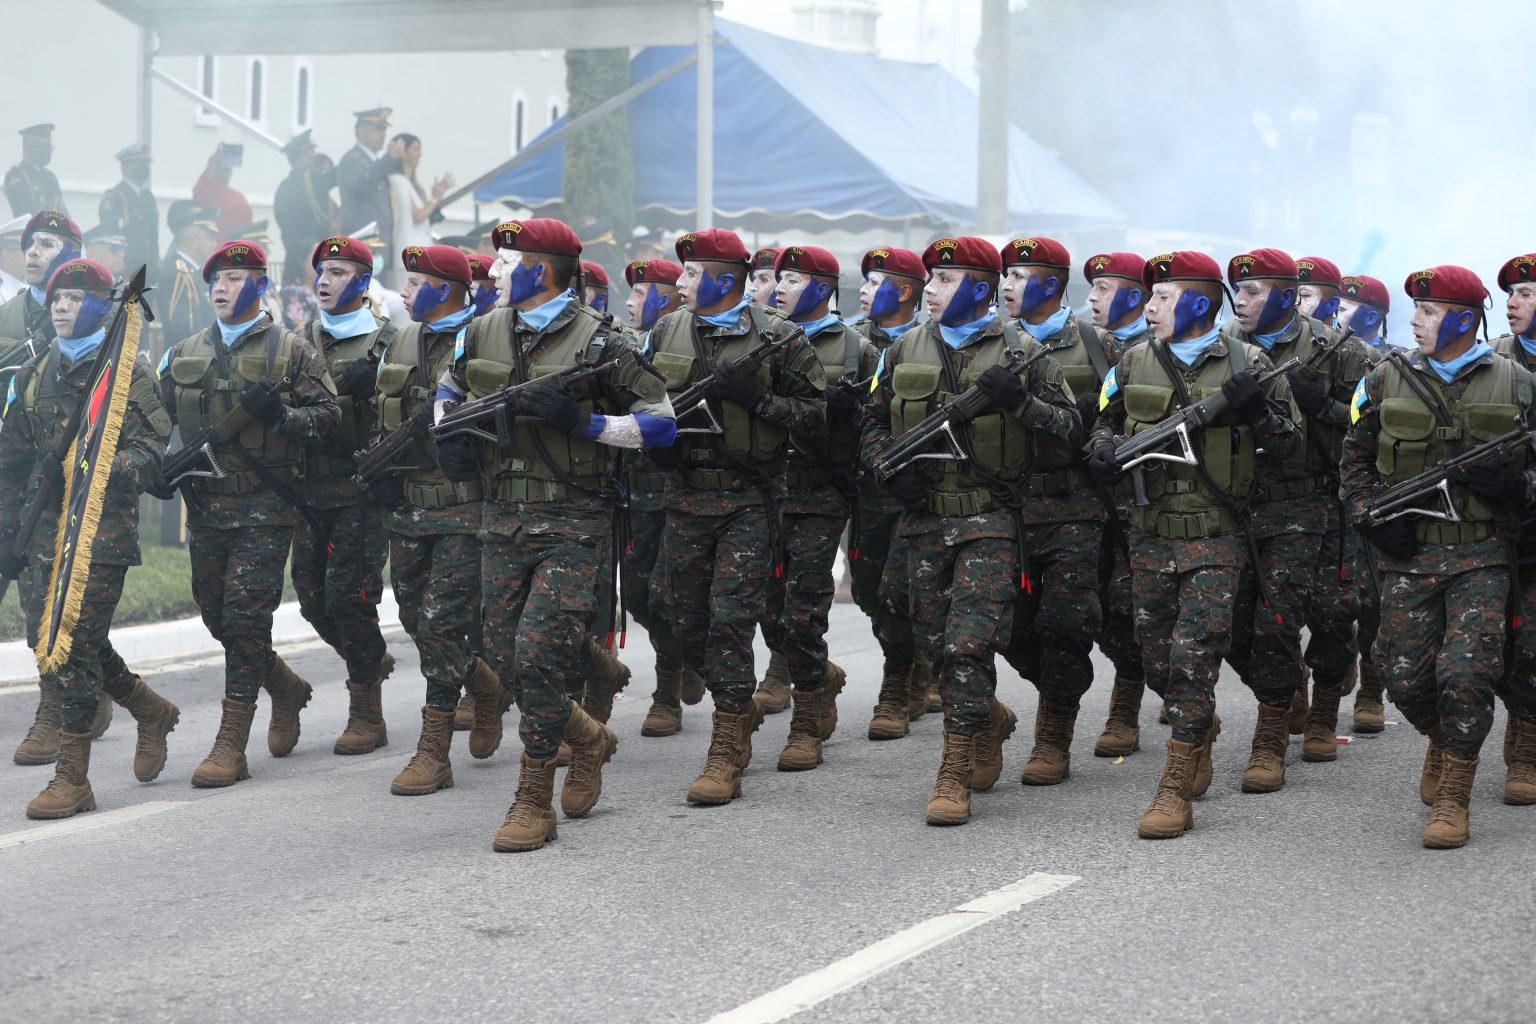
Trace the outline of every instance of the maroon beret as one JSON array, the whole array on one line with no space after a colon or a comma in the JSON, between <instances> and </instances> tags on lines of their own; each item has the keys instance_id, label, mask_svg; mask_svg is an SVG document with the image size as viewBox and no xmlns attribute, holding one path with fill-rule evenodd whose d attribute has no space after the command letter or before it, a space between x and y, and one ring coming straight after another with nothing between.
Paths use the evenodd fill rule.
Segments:
<instances>
[{"instance_id":1,"label":"maroon beret","mask_svg":"<svg viewBox=\"0 0 1536 1024\"><path fill-rule=\"evenodd\" d=\"M113 275L101 264L90 259L77 258L65 262L50 276L45 289L46 300L50 305L55 291L60 288L102 291L111 291L114 286Z\"/></svg>"},{"instance_id":2,"label":"maroon beret","mask_svg":"<svg viewBox=\"0 0 1536 1024\"><path fill-rule=\"evenodd\" d=\"M780 253L784 250L780 248L767 247L757 250L752 256L751 264L753 270L773 270Z\"/></svg>"},{"instance_id":3,"label":"maroon beret","mask_svg":"<svg viewBox=\"0 0 1536 1024\"><path fill-rule=\"evenodd\" d=\"M1405 280L1405 291L1413 300L1436 301L1482 308L1489 297L1486 289L1477 274L1468 268L1452 265L1442 265L1410 273Z\"/></svg>"},{"instance_id":4,"label":"maroon beret","mask_svg":"<svg viewBox=\"0 0 1536 1024\"><path fill-rule=\"evenodd\" d=\"M1276 248L1262 248L1234 257L1229 261L1227 275L1229 283L1235 286L1240 280L1263 279L1298 280L1298 271L1295 261L1286 253Z\"/></svg>"},{"instance_id":5,"label":"maroon beret","mask_svg":"<svg viewBox=\"0 0 1536 1024\"><path fill-rule=\"evenodd\" d=\"M321 262L328 259L345 260L359 264L370 273L373 267L373 257L371 249L363 241L347 236L332 236L320 241L312 253L311 262L313 268L318 269Z\"/></svg>"},{"instance_id":6,"label":"maroon beret","mask_svg":"<svg viewBox=\"0 0 1536 1024\"><path fill-rule=\"evenodd\" d=\"M1341 289L1344 296L1356 302L1374 306L1385 312L1390 310L1390 295L1384 283L1376 278L1363 275L1353 275L1342 278Z\"/></svg>"},{"instance_id":7,"label":"maroon beret","mask_svg":"<svg viewBox=\"0 0 1536 1024\"><path fill-rule=\"evenodd\" d=\"M1183 250L1154 256L1147 261L1143 270L1142 279L1145 286L1151 288L1154 284L1165 281L1206 281L1222 285L1222 272L1215 260L1207 254L1190 250Z\"/></svg>"},{"instance_id":8,"label":"maroon beret","mask_svg":"<svg viewBox=\"0 0 1536 1024\"><path fill-rule=\"evenodd\" d=\"M50 210L36 212L29 220L23 230L21 238L21 246L22 250L29 249L33 234L41 231L54 234L72 240L77 247L83 246L83 235L77 224L64 213Z\"/></svg>"},{"instance_id":9,"label":"maroon beret","mask_svg":"<svg viewBox=\"0 0 1536 1024\"><path fill-rule=\"evenodd\" d=\"M492 244L497 249L517 250L552 255L579 256L582 250L581 242L575 231L562 221L552 218L532 218L524 220L508 220L497 225L492 232Z\"/></svg>"},{"instance_id":10,"label":"maroon beret","mask_svg":"<svg viewBox=\"0 0 1536 1024\"><path fill-rule=\"evenodd\" d=\"M1141 283L1146 262L1137 254L1126 252L1113 252L1094 255L1084 262L1083 273L1086 280L1091 283L1098 277L1103 276L1122 277Z\"/></svg>"},{"instance_id":11,"label":"maroon beret","mask_svg":"<svg viewBox=\"0 0 1536 1024\"><path fill-rule=\"evenodd\" d=\"M477 253L469 253L466 258L469 264L473 281L483 281L490 280L490 269L497 257L491 254Z\"/></svg>"},{"instance_id":12,"label":"maroon beret","mask_svg":"<svg viewBox=\"0 0 1536 1024\"><path fill-rule=\"evenodd\" d=\"M920 282L925 280L927 275L922 259L917 253L907 249L891 247L870 249L861 260L861 276L867 278L872 271L879 271L913 278Z\"/></svg>"},{"instance_id":13,"label":"maroon beret","mask_svg":"<svg viewBox=\"0 0 1536 1024\"><path fill-rule=\"evenodd\" d=\"M468 257L456 247L438 244L426 246L410 246L401 251L401 262L407 272L414 272L461 284L468 288L474 286Z\"/></svg>"},{"instance_id":14,"label":"maroon beret","mask_svg":"<svg viewBox=\"0 0 1536 1024\"><path fill-rule=\"evenodd\" d=\"M611 285L605 270L595 262L582 260L581 267L586 286L598 287L606 289Z\"/></svg>"},{"instance_id":15,"label":"maroon beret","mask_svg":"<svg viewBox=\"0 0 1536 1024\"><path fill-rule=\"evenodd\" d=\"M624 271L625 282L632 287L638 283L644 282L675 286L682 274L682 267L673 261L662 259L632 261Z\"/></svg>"},{"instance_id":16,"label":"maroon beret","mask_svg":"<svg viewBox=\"0 0 1536 1024\"><path fill-rule=\"evenodd\" d=\"M1300 258L1295 261L1300 282L1342 288L1342 272L1335 263L1320 257L1309 256Z\"/></svg>"},{"instance_id":17,"label":"maroon beret","mask_svg":"<svg viewBox=\"0 0 1536 1024\"><path fill-rule=\"evenodd\" d=\"M803 273L837 278L840 273L839 263L830 251L817 246L791 246L783 249L776 260L774 268L776 276L787 270L793 270Z\"/></svg>"},{"instance_id":18,"label":"maroon beret","mask_svg":"<svg viewBox=\"0 0 1536 1024\"><path fill-rule=\"evenodd\" d=\"M940 238L931 243L922 253L922 262L929 271L943 267L953 267L976 270L992 274L1001 274L1002 266L998 250L984 239L972 236Z\"/></svg>"},{"instance_id":19,"label":"maroon beret","mask_svg":"<svg viewBox=\"0 0 1536 1024\"><path fill-rule=\"evenodd\" d=\"M1500 288L1506 292L1511 292L1514 284L1536 280L1536 253L1514 257L1504 263L1498 274L1497 282Z\"/></svg>"},{"instance_id":20,"label":"maroon beret","mask_svg":"<svg viewBox=\"0 0 1536 1024\"><path fill-rule=\"evenodd\" d=\"M250 240L237 239L225 243L215 250L202 267L202 275L205 283L211 282L214 276L218 271L230 269L241 269L265 273L267 269L267 255L260 245Z\"/></svg>"},{"instance_id":21,"label":"maroon beret","mask_svg":"<svg viewBox=\"0 0 1536 1024\"><path fill-rule=\"evenodd\" d=\"M713 228L702 231L688 233L679 237L673 245L679 262L698 261L731 262L751 266L753 261L741 239L734 232L724 229Z\"/></svg>"},{"instance_id":22,"label":"maroon beret","mask_svg":"<svg viewBox=\"0 0 1536 1024\"><path fill-rule=\"evenodd\" d=\"M1025 237L1011 240L1000 247L999 254L1004 268L1021 265L1038 266L1060 269L1069 274L1071 259L1065 247L1053 239L1041 237Z\"/></svg>"}]
</instances>

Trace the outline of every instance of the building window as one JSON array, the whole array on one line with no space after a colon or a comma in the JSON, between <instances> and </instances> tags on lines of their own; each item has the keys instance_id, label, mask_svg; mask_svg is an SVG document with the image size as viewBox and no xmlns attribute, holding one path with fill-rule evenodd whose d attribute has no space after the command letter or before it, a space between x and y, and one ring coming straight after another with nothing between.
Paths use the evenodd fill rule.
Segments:
<instances>
[{"instance_id":1,"label":"building window","mask_svg":"<svg viewBox=\"0 0 1536 1024\"><path fill-rule=\"evenodd\" d=\"M511 150L513 154L520 152L524 146L526 138L526 115L527 105L526 98L521 94L514 94L513 99L512 128L512 143Z\"/></svg>"},{"instance_id":2,"label":"building window","mask_svg":"<svg viewBox=\"0 0 1536 1024\"><path fill-rule=\"evenodd\" d=\"M554 125L559 119L561 115L559 100L552 97L550 101L549 110L549 124Z\"/></svg>"},{"instance_id":3,"label":"building window","mask_svg":"<svg viewBox=\"0 0 1536 1024\"><path fill-rule=\"evenodd\" d=\"M247 88L247 104L246 115L249 120L258 124L266 123L266 71L264 57L251 57L248 63Z\"/></svg>"},{"instance_id":4,"label":"building window","mask_svg":"<svg viewBox=\"0 0 1536 1024\"><path fill-rule=\"evenodd\" d=\"M200 57L197 72L197 89L201 95L210 99L216 99L218 88L218 63L216 57L208 55ZM199 105L195 108L194 119L196 124L204 126L216 126L221 122L218 116L211 107Z\"/></svg>"},{"instance_id":5,"label":"building window","mask_svg":"<svg viewBox=\"0 0 1536 1024\"><path fill-rule=\"evenodd\" d=\"M313 106L312 90L313 86L313 73L310 61L306 58L295 58L293 131L296 134L313 126L312 114Z\"/></svg>"}]
</instances>

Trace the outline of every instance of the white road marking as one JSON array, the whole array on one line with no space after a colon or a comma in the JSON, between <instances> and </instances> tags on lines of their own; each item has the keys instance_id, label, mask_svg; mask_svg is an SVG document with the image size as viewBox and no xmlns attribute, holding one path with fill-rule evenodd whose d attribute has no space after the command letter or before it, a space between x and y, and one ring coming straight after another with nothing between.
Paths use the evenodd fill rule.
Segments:
<instances>
[{"instance_id":1,"label":"white road marking","mask_svg":"<svg viewBox=\"0 0 1536 1024\"><path fill-rule=\"evenodd\" d=\"M1079 880L1081 876L1036 873L906 929L735 1008L712 1017L706 1024L769 1024L789 1018L979 926L1065 888Z\"/></svg>"},{"instance_id":2,"label":"white road marking","mask_svg":"<svg viewBox=\"0 0 1536 1024\"><path fill-rule=\"evenodd\" d=\"M0 849L142 818L185 805L188 801L163 800L102 812L85 812L74 817L0 836Z\"/></svg>"}]
</instances>

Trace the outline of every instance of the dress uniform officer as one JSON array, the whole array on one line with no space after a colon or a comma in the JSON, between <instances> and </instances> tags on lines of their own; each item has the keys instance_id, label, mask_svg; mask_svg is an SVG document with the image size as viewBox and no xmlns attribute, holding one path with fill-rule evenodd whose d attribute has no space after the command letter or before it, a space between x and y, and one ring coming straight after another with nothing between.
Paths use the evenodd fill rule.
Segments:
<instances>
[{"instance_id":1,"label":"dress uniform officer","mask_svg":"<svg viewBox=\"0 0 1536 1024\"><path fill-rule=\"evenodd\" d=\"M29 220L30 216L19 216L0 226L0 306L27 288L24 281L25 255L21 247L21 235Z\"/></svg>"},{"instance_id":2,"label":"dress uniform officer","mask_svg":"<svg viewBox=\"0 0 1536 1024\"><path fill-rule=\"evenodd\" d=\"M326 157L318 156L311 129L306 129L291 139L282 149L292 169L278 186L273 198L273 212L282 239L285 258L284 284L305 282L307 266L302 261L303 255L311 253L320 240L340 229L339 211L331 194L337 183L337 170Z\"/></svg>"},{"instance_id":3,"label":"dress uniform officer","mask_svg":"<svg viewBox=\"0 0 1536 1024\"><path fill-rule=\"evenodd\" d=\"M4 179L4 189L14 216L30 215L45 210L52 210L64 214L68 213L57 178L48 168L53 151L52 134L55 126L49 122L23 128L18 133L23 139L23 160L8 171Z\"/></svg>"},{"instance_id":4,"label":"dress uniform officer","mask_svg":"<svg viewBox=\"0 0 1536 1024\"><path fill-rule=\"evenodd\" d=\"M391 109L380 107L356 112L354 130L356 144L342 156L336 167L341 221L344 225L375 224L382 239L387 267L392 253L393 225L388 179L401 165L400 143L392 144L387 150L385 141Z\"/></svg>"},{"instance_id":5,"label":"dress uniform officer","mask_svg":"<svg viewBox=\"0 0 1536 1024\"><path fill-rule=\"evenodd\" d=\"M123 280L126 270L127 239L119 230L99 225L84 232L84 257L92 260L106 267L116 281Z\"/></svg>"},{"instance_id":6,"label":"dress uniform officer","mask_svg":"<svg viewBox=\"0 0 1536 1024\"><path fill-rule=\"evenodd\" d=\"M189 200L172 203L166 218L172 233L172 241L161 278L167 294L164 308L160 312L167 345L204 329L214 317L206 286L202 280L201 269L217 246L217 225L213 211L204 210Z\"/></svg>"},{"instance_id":7,"label":"dress uniform officer","mask_svg":"<svg viewBox=\"0 0 1536 1024\"><path fill-rule=\"evenodd\" d=\"M0 370L19 365L45 349L55 336L55 330L46 304L45 287L54 272L65 263L80 256L84 239L79 227L62 212L44 209L33 215L22 232L20 242L24 255L24 278L27 288L0 307Z\"/></svg>"},{"instance_id":8,"label":"dress uniform officer","mask_svg":"<svg viewBox=\"0 0 1536 1024\"><path fill-rule=\"evenodd\" d=\"M98 210L98 222L101 227L121 235L126 243L124 264L133 270L142 265L149 267L150 284L158 283L160 249L158 203L149 186L151 152L148 143L135 143L120 150L116 155L123 178L103 194Z\"/></svg>"}]
</instances>

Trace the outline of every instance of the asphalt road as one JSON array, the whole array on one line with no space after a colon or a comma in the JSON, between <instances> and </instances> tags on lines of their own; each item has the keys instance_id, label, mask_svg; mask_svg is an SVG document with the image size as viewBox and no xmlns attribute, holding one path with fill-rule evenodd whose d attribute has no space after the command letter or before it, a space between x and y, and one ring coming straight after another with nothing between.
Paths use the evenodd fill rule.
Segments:
<instances>
[{"instance_id":1,"label":"asphalt road","mask_svg":"<svg viewBox=\"0 0 1536 1024\"><path fill-rule=\"evenodd\" d=\"M384 695L392 745L367 757L337 757L329 750L346 710L340 661L315 643L284 654L317 688L296 753L276 761L264 751L265 700L250 744L252 780L223 791L192 790L188 780L216 732L222 668L208 661L145 672L184 712L161 780L142 786L132 779L133 724L123 711L93 752L93 782L104 824L68 834L38 833L22 812L52 769L0 765L0 977L0 1021L80 1021L706 1021L781 987L814 1003L794 1021L1439 1021L1531 1021L1536 908L1536 809L1502 806L1498 732L1475 790L1472 845L1460 851L1426 852L1418 842L1427 814L1415 795L1422 743L1404 724L1343 747L1334 765L1303 764L1293 741L1286 789L1271 796L1238 792L1255 710L1246 690L1228 677L1218 693L1226 729L1215 750L1216 783L1196 809L1197 831L1175 842L1138 841L1134 828L1155 787L1163 735L1150 702L1142 717L1147 749L1119 764L1091 756L1111 680L1105 662L1080 718L1070 782L1047 790L1018 785L1034 697L1004 665L1001 694L1023 714L996 791L976 797L968 827L930 829L922 815L939 756L941 721L929 715L902 741L873 744L863 734L879 681L879 652L856 608L836 606L830 644L850 678L823 768L794 776L773 770L789 715L768 719L741 800L725 808L690 808L683 795L705 758L709 704L686 710L683 733L663 740L638 736L653 678L644 634L632 634L625 656L636 676L612 716L622 744L591 817L560 823L560 841L535 854L494 854L490 846L516 785L515 726L494 758L473 762L457 737L454 789L424 798L391 797L387 785L414 748L423 689L414 649L396 632L390 642L400 664ZM1038 872L1075 881L924 951L915 937L881 974L843 959L917 925L908 938L957 917L930 920ZM31 693L0 694L0 738L12 745L31 721ZM842 991L823 1000L807 975L832 965Z\"/></svg>"}]
</instances>

